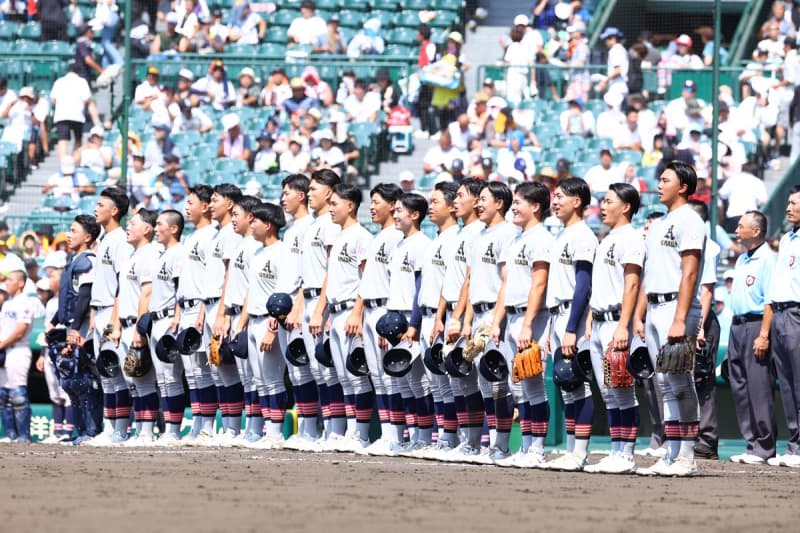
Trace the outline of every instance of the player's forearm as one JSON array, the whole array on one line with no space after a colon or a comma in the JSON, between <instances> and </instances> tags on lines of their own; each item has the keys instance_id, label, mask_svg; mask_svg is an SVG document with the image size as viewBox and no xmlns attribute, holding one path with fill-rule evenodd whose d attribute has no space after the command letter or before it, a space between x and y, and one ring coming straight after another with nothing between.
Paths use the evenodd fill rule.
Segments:
<instances>
[{"instance_id":1,"label":"player's forearm","mask_svg":"<svg viewBox=\"0 0 800 533\"><path fill-rule=\"evenodd\" d=\"M768 303L765 305L760 329L759 336L765 338L769 338L771 328L773 319L773 310L772 305Z\"/></svg>"},{"instance_id":2,"label":"player's forearm","mask_svg":"<svg viewBox=\"0 0 800 533\"><path fill-rule=\"evenodd\" d=\"M137 316L140 317L149 312L149 304L152 292L152 287L150 283L141 285L141 293L139 302L138 307Z\"/></svg>"},{"instance_id":3,"label":"player's forearm","mask_svg":"<svg viewBox=\"0 0 800 533\"><path fill-rule=\"evenodd\" d=\"M534 269L532 275L532 284L528 296L528 307L525 316L524 323L525 327L531 326L536 316L544 301L547 285L549 266L537 267L534 264Z\"/></svg>"},{"instance_id":4,"label":"player's forearm","mask_svg":"<svg viewBox=\"0 0 800 533\"><path fill-rule=\"evenodd\" d=\"M446 314L447 306L447 302L440 293L439 303L437 308L436 317L437 321L443 322Z\"/></svg>"},{"instance_id":5,"label":"player's forearm","mask_svg":"<svg viewBox=\"0 0 800 533\"><path fill-rule=\"evenodd\" d=\"M699 255L692 254L683 257L681 266L682 270L682 275L679 287L677 303L674 318L675 321L685 322L694 296L697 284L699 263Z\"/></svg>"},{"instance_id":6,"label":"player's forearm","mask_svg":"<svg viewBox=\"0 0 800 533\"><path fill-rule=\"evenodd\" d=\"M505 304L505 297L506 285L507 284L503 283L500 288L498 292L497 300L493 315L493 327L499 327L502 323L506 315Z\"/></svg>"},{"instance_id":7,"label":"player's forearm","mask_svg":"<svg viewBox=\"0 0 800 533\"><path fill-rule=\"evenodd\" d=\"M315 310L315 314L323 315L325 307L327 303L326 301L327 291L328 277L326 273L321 289L319 297Z\"/></svg>"},{"instance_id":8,"label":"player's forearm","mask_svg":"<svg viewBox=\"0 0 800 533\"><path fill-rule=\"evenodd\" d=\"M620 313L619 325L626 328L630 325L637 304L637 300L640 292L639 284L640 284L639 272L625 272L625 282Z\"/></svg>"},{"instance_id":9,"label":"player's forearm","mask_svg":"<svg viewBox=\"0 0 800 533\"><path fill-rule=\"evenodd\" d=\"M700 321L701 327L704 325L710 311L713 298L713 294L714 284L701 285L700 297L701 311L701 319Z\"/></svg>"},{"instance_id":10,"label":"player's forearm","mask_svg":"<svg viewBox=\"0 0 800 533\"><path fill-rule=\"evenodd\" d=\"M421 284L421 272L415 272L415 293L412 302L412 309L411 313L410 326L418 330L420 329L422 317L418 301Z\"/></svg>"},{"instance_id":11,"label":"player's forearm","mask_svg":"<svg viewBox=\"0 0 800 533\"><path fill-rule=\"evenodd\" d=\"M229 279L229 271L226 267L226 272L221 294L219 302L217 308L217 318L224 318L225 314L225 297L228 283Z\"/></svg>"},{"instance_id":12,"label":"player's forearm","mask_svg":"<svg viewBox=\"0 0 800 533\"><path fill-rule=\"evenodd\" d=\"M592 269L591 264L585 261L579 261L576 266L576 283L572 301L570 307L570 312L568 322L566 328L566 332L571 333L576 333L581 319L585 314L588 304L591 291L591 275Z\"/></svg>"},{"instance_id":13,"label":"player's forearm","mask_svg":"<svg viewBox=\"0 0 800 533\"><path fill-rule=\"evenodd\" d=\"M30 326L30 324L24 323L18 323L15 328L10 335L1 341L0 342L0 349L4 350L8 348L21 340L24 336L27 330Z\"/></svg>"},{"instance_id":14,"label":"player's forearm","mask_svg":"<svg viewBox=\"0 0 800 533\"><path fill-rule=\"evenodd\" d=\"M642 282L639 290L634 313L634 318L639 321L644 322L646 313L647 302L646 295L644 291L644 285Z\"/></svg>"}]
</instances>

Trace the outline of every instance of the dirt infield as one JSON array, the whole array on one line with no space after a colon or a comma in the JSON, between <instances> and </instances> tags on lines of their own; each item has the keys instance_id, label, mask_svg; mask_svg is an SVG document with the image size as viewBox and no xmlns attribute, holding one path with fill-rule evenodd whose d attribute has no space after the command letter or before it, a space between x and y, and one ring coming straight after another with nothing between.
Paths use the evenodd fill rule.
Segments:
<instances>
[{"instance_id":1,"label":"dirt infield","mask_svg":"<svg viewBox=\"0 0 800 533\"><path fill-rule=\"evenodd\" d=\"M251 532L278 531L418 532L425 531L552 531L579 532L653 531L796 532L800 486L800 470L755 467L708 461L699 463L702 476L692 479L655 479L632 476L591 475L446 464L402 458L365 458L344 454L303 454L290 451L118 449L79 449L39 445L4 445L0 450L0 531L132 531Z\"/></svg>"}]
</instances>

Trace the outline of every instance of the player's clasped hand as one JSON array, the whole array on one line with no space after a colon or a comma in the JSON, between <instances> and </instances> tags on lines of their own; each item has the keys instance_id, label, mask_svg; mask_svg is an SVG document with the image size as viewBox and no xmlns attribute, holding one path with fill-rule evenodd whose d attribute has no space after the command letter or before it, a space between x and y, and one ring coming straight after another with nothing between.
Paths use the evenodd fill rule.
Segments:
<instances>
[{"instance_id":1,"label":"player's clasped hand","mask_svg":"<svg viewBox=\"0 0 800 533\"><path fill-rule=\"evenodd\" d=\"M759 336L754 340L753 347L754 354L757 360L763 360L766 356L768 352L769 348L769 337L763 336Z\"/></svg>"},{"instance_id":2,"label":"player's clasped hand","mask_svg":"<svg viewBox=\"0 0 800 533\"><path fill-rule=\"evenodd\" d=\"M315 313L311 318L309 322L309 331L314 337L318 337L322 334L323 320L323 316L319 313Z\"/></svg>"},{"instance_id":3,"label":"player's clasped hand","mask_svg":"<svg viewBox=\"0 0 800 533\"><path fill-rule=\"evenodd\" d=\"M613 345L616 350L624 351L624 350L628 349L629 343L629 338L628 329L618 325L613 335L612 340Z\"/></svg>"},{"instance_id":4,"label":"player's clasped hand","mask_svg":"<svg viewBox=\"0 0 800 533\"><path fill-rule=\"evenodd\" d=\"M562 355L567 358L573 357L577 352L577 335L573 332L565 332L562 342L561 347L562 351Z\"/></svg>"},{"instance_id":5,"label":"player's clasped hand","mask_svg":"<svg viewBox=\"0 0 800 533\"><path fill-rule=\"evenodd\" d=\"M353 311L349 316L346 322L345 327L345 334L350 337L357 336L361 336L363 331L361 315Z\"/></svg>"}]
</instances>

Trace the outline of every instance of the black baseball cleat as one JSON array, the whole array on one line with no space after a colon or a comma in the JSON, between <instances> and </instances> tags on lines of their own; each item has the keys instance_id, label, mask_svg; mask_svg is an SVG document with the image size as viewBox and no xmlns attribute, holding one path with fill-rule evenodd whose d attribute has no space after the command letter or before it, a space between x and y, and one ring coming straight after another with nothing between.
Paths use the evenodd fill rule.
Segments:
<instances>
[{"instance_id":1,"label":"black baseball cleat","mask_svg":"<svg viewBox=\"0 0 800 533\"><path fill-rule=\"evenodd\" d=\"M696 459L713 460L719 460L718 452L707 445L702 443L696 443L694 454Z\"/></svg>"}]
</instances>

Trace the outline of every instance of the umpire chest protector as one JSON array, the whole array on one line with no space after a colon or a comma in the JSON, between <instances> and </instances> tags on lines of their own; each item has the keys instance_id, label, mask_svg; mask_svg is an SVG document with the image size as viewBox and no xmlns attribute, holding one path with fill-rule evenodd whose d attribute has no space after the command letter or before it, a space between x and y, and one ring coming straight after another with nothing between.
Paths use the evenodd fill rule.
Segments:
<instances>
[{"instance_id":1,"label":"umpire chest protector","mask_svg":"<svg viewBox=\"0 0 800 533\"><path fill-rule=\"evenodd\" d=\"M90 271L93 267L91 259L96 254L90 253L82 253L73 257L71 261L67 264L62 275L59 291L59 304L57 314L59 324L68 325L74 313L79 291L79 279L81 275Z\"/></svg>"}]
</instances>

